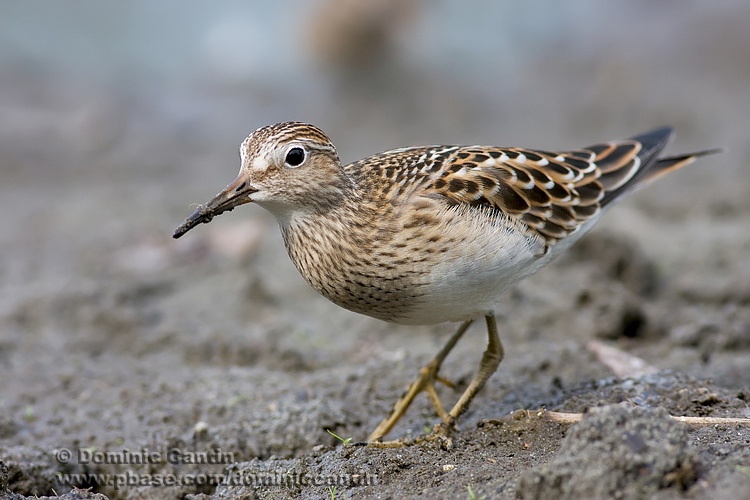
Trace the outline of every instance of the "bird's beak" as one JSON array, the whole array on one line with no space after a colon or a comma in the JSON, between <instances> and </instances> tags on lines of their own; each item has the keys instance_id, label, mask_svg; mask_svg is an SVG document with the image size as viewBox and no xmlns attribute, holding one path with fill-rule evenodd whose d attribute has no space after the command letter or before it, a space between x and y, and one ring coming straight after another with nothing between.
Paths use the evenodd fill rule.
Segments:
<instances>
[{"instance_id":1,"label":"bird's beak","mask_svg":"<svg viewBox=\"0 0 750 500\"><path fill-rule=\"evenodd\" d=\"M199 224L211 222L212 218L241 205L252 202L251 195L259 190L248 184L246 175L241 173L236 179L219 193L210 201L204 205L201 205L174 231L173 238L178 238Z\"/></svg>"}]
</instances>

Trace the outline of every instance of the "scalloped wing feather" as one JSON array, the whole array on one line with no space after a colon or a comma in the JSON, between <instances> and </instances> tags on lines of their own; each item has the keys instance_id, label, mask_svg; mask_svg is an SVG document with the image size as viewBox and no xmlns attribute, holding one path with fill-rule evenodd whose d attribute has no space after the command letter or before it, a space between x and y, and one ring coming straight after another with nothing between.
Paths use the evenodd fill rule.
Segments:
<instances>
[{"instance_id":1,"label":"scalloped wing feather","mask_svg":"<svg viewBox=\"0 0 750 500\"><path fill-rule=\"evenodd\" d=\"M441 171L424 187L443 196L449 203L490 206L522 221L551 244L577 231L587 221L597 216L603 206L602 201L608 193L619 189L628 184L643 165L639 154L643 148L638 140L624 140L561 153L515 148L462 147L457 149L447 158L443 158Z\"/></svg>"}]
</instances>

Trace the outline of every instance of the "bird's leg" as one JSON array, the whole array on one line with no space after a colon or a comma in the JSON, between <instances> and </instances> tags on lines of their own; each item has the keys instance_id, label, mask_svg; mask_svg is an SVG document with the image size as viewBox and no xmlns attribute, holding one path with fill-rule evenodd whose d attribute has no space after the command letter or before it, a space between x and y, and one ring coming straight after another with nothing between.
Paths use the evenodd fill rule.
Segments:
<instances>
[{"instance_id":1,"label":"bird's leg","mask_svg":"<svg viewBox=\"0 0 750 500\"><path fill-rule=\"evenodd\" d=\"M389 432L406 412L414 399L420 392L426 391L438 415L444 420L451 419L450 414L445 411L438 397L435 387L435 381L440 381L448 385L452 385L437 375L442 363L471 324L473 320L468 320L461 325L433 360L421 369L418 377L396 403L388 417L381 422L368 438L369 442L378 441ZM490 372L485 379L489 377Z\"/></svg>"},{"instance_id":2,"label":"bird's leg","mask_svg":"<svg viewBox=\"0 0 750 500\"><path fill-rule=\"evenodd\" d=\"M476 395L483 387L486 382L497 369L504 356L504 350L497 331L496 321L493 314L485 315L488 333L488 345L483 355L479 370L466 389L449 413L443 418L443 422L436 427L431 435L444 435L449 433L455 425L456 420L467 410L470 403Z\"/></svg>"}]
</instances>

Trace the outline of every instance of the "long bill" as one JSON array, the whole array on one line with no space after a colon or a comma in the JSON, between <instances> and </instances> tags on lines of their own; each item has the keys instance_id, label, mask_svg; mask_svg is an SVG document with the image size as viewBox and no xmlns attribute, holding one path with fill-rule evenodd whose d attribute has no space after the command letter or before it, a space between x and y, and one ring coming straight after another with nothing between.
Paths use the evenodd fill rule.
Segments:
<instances>
[{"instance_id":1,"label":"long bill","mask_svg":"<svg viewBox=\"0 0 750 500\"><path fill-rule=\"evenodd\" d=\"M252 202L251 195L258 190L248 184L245 176L241 173L234 181L227 186L211 200L207 203L198 207L193 213L189 215L173 234L173 238L179 238L193 228L202 223L208 223L215 217L225 212L233 210L235 207Z\"/></svg>"}]
</instances>

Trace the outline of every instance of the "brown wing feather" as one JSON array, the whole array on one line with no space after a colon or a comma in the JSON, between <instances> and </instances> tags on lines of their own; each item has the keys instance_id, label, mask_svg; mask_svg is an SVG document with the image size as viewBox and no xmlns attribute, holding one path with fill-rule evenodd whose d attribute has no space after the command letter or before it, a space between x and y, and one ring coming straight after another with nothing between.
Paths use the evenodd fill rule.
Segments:
<instances>
[{"instance_id":1,"label":"brown wing feather","mask_svg":"<svg viewBox=\"0 0 750 500\"><path fill-rule=\"evenodd\" d=\"M601 208L601 202L607 191L621 187L631 179L640 166L638 154L642 147L637 141L629 140L598 145L589 148L560 153L514 148L461 147L445 159L439 173L425 188L436 191L451 203L490 206L522 221L539 234L550 244L562 239L578 230L582 223L596 216Z\"/></svg>"}]
</instances>

